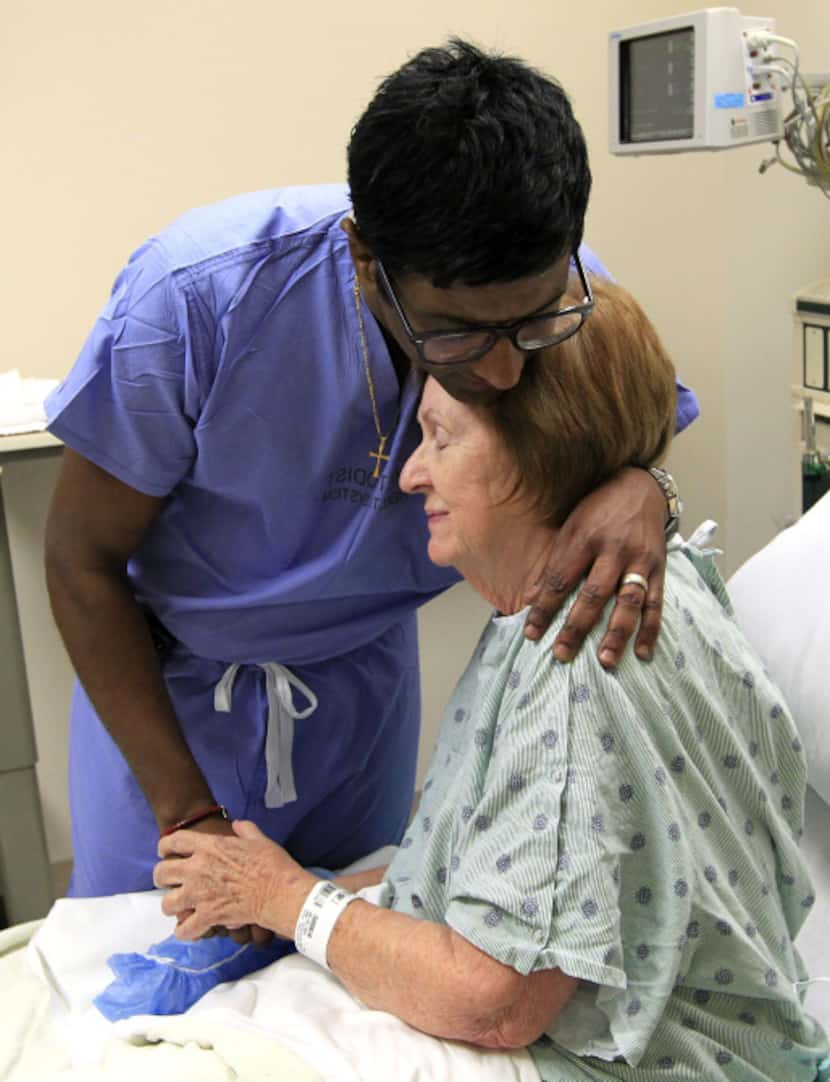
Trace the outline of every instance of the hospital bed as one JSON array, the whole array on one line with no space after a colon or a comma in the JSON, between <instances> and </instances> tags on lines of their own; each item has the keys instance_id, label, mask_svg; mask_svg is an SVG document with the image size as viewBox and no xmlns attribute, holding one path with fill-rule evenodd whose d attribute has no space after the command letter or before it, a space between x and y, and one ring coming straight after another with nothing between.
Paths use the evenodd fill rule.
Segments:
<instances>
[{"instance_id":1,"label":"hospital bed","mask_svg":"<svg viewBox=\"0 0 830 1082\"><path fill-rule=\"evenodd\" d=\"M810 787L807 795L805 836L802 843L804 854L813 879L817 902L798 939L798 946L812 976L825 978L808 987L806 1002L812 1015L821 1021L826 1031L830 1034L830 806Z\"/></svg>"},{"instance_id":2,"label":"hospital bed","mask_svg":"<svg viewBox=\"0 0 830 1082\"><path fill-rule=\"evenodd\" d=\"M368 1009L354 999L332 975L304 957L294 954L237 982L220 985L209 992L185 1014L167 1017L137 1016L110 1025L90 1002L111 980L105 961L114 951L141 951L170 935L173 921L160 915L160 891L107 898L59 900L46 919L0 932L0 1078L7 1082L210 1082L235 1078L241 1082L377 1082L451 1079L455 1082L540 1082L531 1057L525 1050L507 1053L474 1048L426 1036L389 1014Z\"/></svg>"},{"instance_id":3,"label":"hospital bed","mask_svg":"<svg viewBox=\"0 0 830 1082\"><path fill-rule=\"evenodd\" d=\"M452 1078L454 1082L540 1082L529 1053L479 1050L426 1036L390 1015L367 1009L353 999L331 975L300 956L291 956L236 983L217 986L185 1014L166 1018L140 1016L110 1025L90 1003L109 981L105 958L116 951L140 951L170 934L170 921L161 915L158 897L152 892L114 898L58 901L46 921L20 925L0 933L0 1078L10 1082L129 1082L133 1079L227 1079L292 1082L337 1078L339 1082L379 1082ZM811 768L803 848L815 885L816 902L797 942L812 976L830 978L830 754L825 735L830 726L830 671L826 658L830 634L830 502L827 495L808 515L745 565L729 584L738 619L792 705ZM807 1008L830 1032L830 981L816 981L807 990Z\"/></svg>"},{"instance_id":4,"label":"hospital bed","mask_svg":"<svg viewBox=\"0 0 830 1082\"><path fill-rule=\"evenodd\" d=\"M795 525L786 530L744 564L727 584L737 620L783 693L795 719L807 759L810 784L806 806L805 834L802 844L815 885L817 901L799 939L799 947L813 975L830 977L830 738L830 560L830 493L821 498ZM830 1032L830 981L810 986L807 1003Z\"/></svg>"},{"instance_id":5,"label":"hospital bed","mask_svg":"<svg viewBox=\"0 0 830 1082\"><path fill-rule=\"evenodd\" d=\"M529 1053L478 1050L421 1034L391 1015L367 1009L352 998L334 977L299 955L291 956L234 984L222 985L210 992L185 1015L166 1017L140 1016L110 1025L90 1004L110 979L104 961L115 950L141 950L169 934L170 922L161 916L157 892L111 898L59 901L46 921L17 926L0 933L0 1077L6 1082L170 1082L238 1079L242 1082L308 1082L336 1078L340 1082L415 1082L450 1079L454 1082L540 1082ZM830 853L830 807L811 791L805 847L816 884L818 901L798 942L812 973L830 974ZM807 991L811 1013L830 1029L830 984L816 984Z\"/></svg>"}]
</instances>

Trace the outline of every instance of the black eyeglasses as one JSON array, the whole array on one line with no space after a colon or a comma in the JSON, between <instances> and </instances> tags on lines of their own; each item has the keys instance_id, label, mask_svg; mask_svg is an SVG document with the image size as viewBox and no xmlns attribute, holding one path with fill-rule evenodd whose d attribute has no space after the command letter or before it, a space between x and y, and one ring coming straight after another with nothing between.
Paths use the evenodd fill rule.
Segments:
<instances>
[{"instance_id":1,"label":"black eyeglasses","mask_svg":"<svg viewBox=\"0 0 830 1082\"><path fill-rule=\"evenodd\" d=\"M560 343L577 332L594 307L593 292L578 253L573 256L584 297L583 303L552 311L540 313L509 324L483 324L464 331L439 331L416 333L411 326L380 259L375 259L381 284L396 311L407 336L415 347L422 362L427 365L443 366L470 363L484 356L501 337L508 337L518 350L532 352Z\"/></svg>"}]
</instances>

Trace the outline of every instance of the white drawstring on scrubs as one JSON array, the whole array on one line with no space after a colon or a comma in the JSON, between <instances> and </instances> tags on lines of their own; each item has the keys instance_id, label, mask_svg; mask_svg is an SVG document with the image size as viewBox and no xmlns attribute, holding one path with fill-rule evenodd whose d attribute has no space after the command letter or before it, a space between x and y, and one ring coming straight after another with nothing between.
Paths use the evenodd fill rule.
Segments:
<instances>
[{"instance_id":1,"label":"white drawstring on scrubs","mask_svg":"<svg viewBox=\"0 0 830 1082\"><path fill-rule=\"evenodd\" d=\"M292 760L294 732L294 721L307 718L317 709L318 701L314 693L286 667L276 662L257 663L266 675L266 689L268 704L268 713L265 749L267 772L267 787L264 799L265 807L278 808L297 799ZM214 709L221 712L230 712L234 680L240 667L239 663L232 663L225 671L214 691ZM310 705L303 710L297 710L293 704L292 686L304 695Z\"/></svg>"}]
</instances>

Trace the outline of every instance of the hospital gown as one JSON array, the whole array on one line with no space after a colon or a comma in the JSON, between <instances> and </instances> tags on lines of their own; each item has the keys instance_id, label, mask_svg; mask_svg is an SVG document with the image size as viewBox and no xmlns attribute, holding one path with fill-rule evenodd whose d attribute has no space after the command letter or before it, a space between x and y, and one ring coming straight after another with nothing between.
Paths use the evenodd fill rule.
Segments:
<instances>
[{"instance_id":1,"label":"hospital gown","mask_svg":"<svg viewBox=\"0 0 830 1082\"><path fill-rule=\"evenodd\" d=\"M542 1079L559 1082L594 1079L812 1082L828 1046L823 1032L804 1012L795 985L806 973L792 941L815 899L798 851L805 786L805 759L793 723L777 691L732 619L721 581L709 558L676 542L669 555L663 627L653 662L644 665L628 652L617 671L605 672L595 659L600 630L570 665L552 663L548 649L562 617L537 646L523 638L524 614L492 617L446 712L418 811L387 874L387 905L412 916L445 923L486 953L523 974L556 967L581 980L575 996L531 1050Z\"/></svg>"}]
</instances>

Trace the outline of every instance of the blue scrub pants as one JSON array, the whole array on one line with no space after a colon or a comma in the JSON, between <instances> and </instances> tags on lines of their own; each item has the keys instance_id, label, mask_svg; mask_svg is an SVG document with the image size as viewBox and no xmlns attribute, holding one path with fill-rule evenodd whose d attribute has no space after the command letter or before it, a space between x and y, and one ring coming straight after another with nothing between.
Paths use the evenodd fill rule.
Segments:
<instances>
[{"instance_id":1,"label":"blue scrub pants","mask_svg":"<svg viewBox=\"0 0 830 1082\"><path fill-rule=\"evenodd\" d=\"M288 666L318 697L317 711L294 725L293 764L298 799L275 810L264 807L267 776L264 747L268 712L264 672L255 665L242 665L234 683L231 714L214 710L214 689L227 667L224 663L194 658L177 643L163 665L167 686L186 739L217 800L227 807L232 818L251 820L304 866L340 868L386 844L398 844L406 827L413 798L420 718L420 693L415 613L373 642L341 657L310 665ZM81 685L76 684L71 713L69 774L74 866L69 895L81 897L151 889L159 832L147 801L122 755L99 720Z\"/></svg>"}]
</instances>

